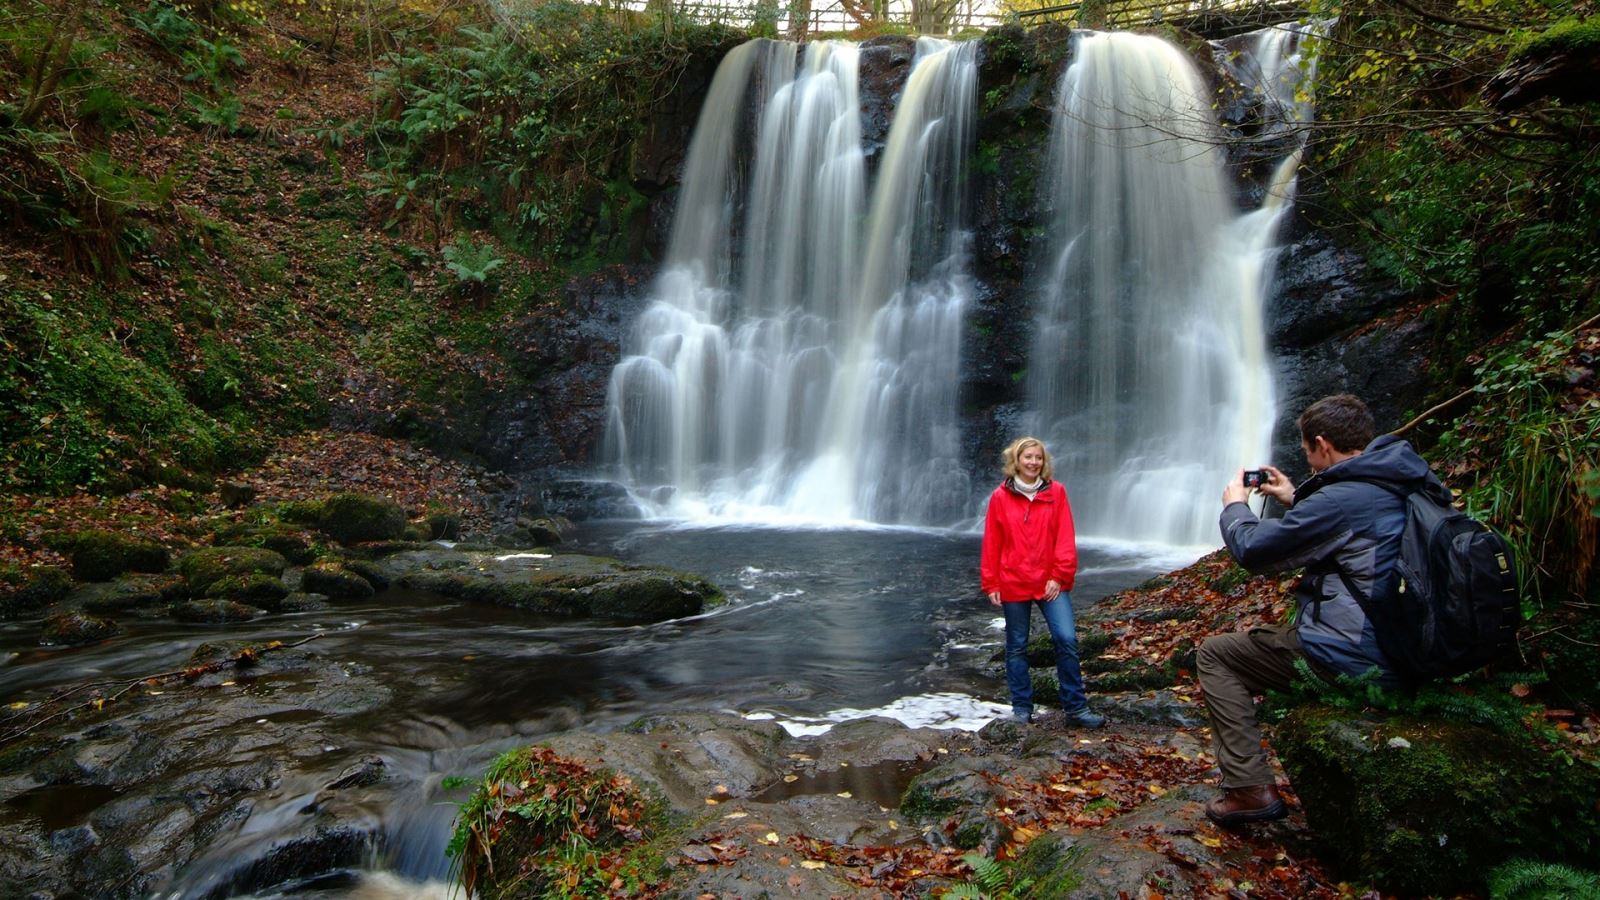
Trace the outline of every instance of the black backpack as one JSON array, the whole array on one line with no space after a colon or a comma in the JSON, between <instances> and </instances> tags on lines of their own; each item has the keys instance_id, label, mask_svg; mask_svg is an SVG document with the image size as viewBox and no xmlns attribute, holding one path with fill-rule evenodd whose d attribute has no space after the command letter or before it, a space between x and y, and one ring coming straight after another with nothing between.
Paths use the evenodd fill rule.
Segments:
<instances>
[{"instance_id":1,"label":"black backpack","mask_svg":"<svg viewBox=\"0 0 1600 900\"><path fill-rule=\"evenodd\" d=\"M1432 483L1415 490L1377 479L1360 479L1394 493L1405 502L1406 516L1394 578L1386 596L1369 597L1341 574L1341 578L1373 625L1379 645L1400 677L1409 681L1456 676L1484 666L1515 647L1515 634L1522 616L1512 548L1502 536L1450 505L1448 489Z\"/></svg>"}]
</instances>

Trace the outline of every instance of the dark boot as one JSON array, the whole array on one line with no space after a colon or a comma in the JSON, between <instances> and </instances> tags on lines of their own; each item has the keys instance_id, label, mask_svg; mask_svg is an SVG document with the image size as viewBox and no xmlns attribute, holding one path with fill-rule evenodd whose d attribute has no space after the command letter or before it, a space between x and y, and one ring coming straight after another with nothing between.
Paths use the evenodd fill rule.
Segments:
<instances>
[{"instance_id":1,"label":"dark boot","mask_svg":"<svg viewBox=\"0 0 1600 900\"><path fill-rule=\"evenodd\" d=\"M1263 784L1243 787L1224 789L1223 795L1205 804L1205 814L1219 826L1229 827L1246 823L1275 820L1287 816L1287 807L1274 784Z\"/></svg>"}]
</instances>

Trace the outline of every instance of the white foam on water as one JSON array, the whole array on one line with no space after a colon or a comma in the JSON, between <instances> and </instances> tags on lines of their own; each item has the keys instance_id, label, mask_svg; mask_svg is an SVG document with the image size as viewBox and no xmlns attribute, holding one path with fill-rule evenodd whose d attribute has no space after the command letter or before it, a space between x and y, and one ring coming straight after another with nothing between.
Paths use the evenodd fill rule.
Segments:
<instances>
[{"instance_id":1,"label":"white foam on water","mask_svg":"<svg viewBox=\"0 0 1600 900\"><path fill-rule=\"evenodd\" d=\"M759 712L744 714L744 719L765 721L778 718L778 723L792 736L813 736L825 733L840 723L875 717L894 719L912 728L975 731L1010 712L1009 706L982 700L961 693L941 692L900 698L884 706L870 709L843 708L815 717L801 717L779 718L771 713Z\"/></svg>"},{"instance_id":2,"label":"white foam on water","mask_svg":"<svg viewBox=\"0 0 1600 900\"><path fill-rule=\"evenodd\" d=\"M552 554L544 553L538 553L522 552L503 555L494 558L498 561L504 561L524 559L548 559L552 558Z\"/></svg>"}]
</instances>

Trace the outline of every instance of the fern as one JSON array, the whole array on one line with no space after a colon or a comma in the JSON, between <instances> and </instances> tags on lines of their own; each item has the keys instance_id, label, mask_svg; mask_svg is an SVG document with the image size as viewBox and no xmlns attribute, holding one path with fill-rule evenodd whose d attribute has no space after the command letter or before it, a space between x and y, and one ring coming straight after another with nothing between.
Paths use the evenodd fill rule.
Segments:
<instances>
[{"instance_id":1,"label":"fern","mask_svg":"<svg viewBox=\"0 0 1600 900\"><path fill-rule=\"evenodd\" d=\"M1027 877L1017 877L1017 872L1008 865L979 853L968 853L961 859L973 869L973 878L949 889L942 896L946 898L959 898L963 900L1016 900L1027 895L1034 884L1034 879Z\"/></svg>"},{"instance_id":2,"label":"fern","mask_svg":"<svg viewBox=\"0 0 1600 900\"><path fill-rule=\"evenodd\" d=\"M1495 870L1489 880L1491 900L1600 900L1600 875L1558 864L1519 859L1506 863Z\"/></svg>"}]
</instances>

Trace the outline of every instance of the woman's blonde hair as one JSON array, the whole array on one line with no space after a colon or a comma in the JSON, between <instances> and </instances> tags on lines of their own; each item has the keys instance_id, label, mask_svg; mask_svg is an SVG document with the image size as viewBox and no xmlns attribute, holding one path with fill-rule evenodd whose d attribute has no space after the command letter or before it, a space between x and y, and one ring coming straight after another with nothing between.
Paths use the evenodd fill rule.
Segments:
<instances>
[{"instance_id":1,"label":"woman's blonde hair","mask_svg":"<svg viewBox=\"0 0 1600 900\"><path fill-rule=\"evenodd\" d=\"M1044 457L1044 462L1041 472L1042 479L1053 480L1053 459L1041 440L1030 436L1025 436L1014 441L1004 449L1002 454L1004 475L1008 477L1014 477L1018 475L1018 461L1021 453L1029 446L1038 446Z\"/></svg>"}]
</instances>

